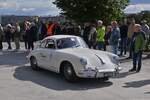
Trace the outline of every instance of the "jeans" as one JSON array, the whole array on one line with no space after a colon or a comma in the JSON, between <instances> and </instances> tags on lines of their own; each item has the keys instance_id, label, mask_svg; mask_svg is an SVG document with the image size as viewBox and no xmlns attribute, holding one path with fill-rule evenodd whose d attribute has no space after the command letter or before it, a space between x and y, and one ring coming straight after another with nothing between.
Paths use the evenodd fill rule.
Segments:
<instances>
[{"instance_id":1,"label":"jeans","mask_svg":"<svg viewBox=\"0 0 150 100\"><path fill-rule=\"evenodd\" d=\"M111 45L112 51L113 53L117 55L118 47L118 45Z\"/></svg>"},{"instance_id":2,"label":"jeans","mask_svg":"<svg viewBox=\"0 0 150 100\"><path fill-rule=\"evenodd\" d=\"M127 43L127 38L122 38L121 41L120 45L121 49L120 47L121 51L120 55L123 55L123 51L126 56L126 53L127 49L126 51Z\"/></svg>"},{"instance_id":3,"label":"jeans","mask_svg":"<svg viewBox=\"0 0 150 100\"><path fill-rule=\"evenodd\" d=\"M141 51L137 53L133 53L133 69L140 71L141 70L142 62L142 51ZM136 68L136 67L138 63L138 68Z\"/></svg>"},{"instance_id":4,"label":"jeans","mask_svg":"<svg viewBox=\"0 0 150 100\"><path fill-rule=\"evenodd\" d=\"M104 49L104 42L98 42L98 49L100 50Z\"/></svg>"}]
</instances>

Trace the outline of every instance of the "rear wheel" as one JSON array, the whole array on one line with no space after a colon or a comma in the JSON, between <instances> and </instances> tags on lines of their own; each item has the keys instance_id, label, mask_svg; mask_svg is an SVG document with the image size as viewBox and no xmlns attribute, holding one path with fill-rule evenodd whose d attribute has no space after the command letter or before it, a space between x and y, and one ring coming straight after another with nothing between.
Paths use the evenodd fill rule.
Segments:
<instances>
[{"instance_id":1,"label":"rear wheel","mask_svg":"<svg viewBox=\"0 0 150 100\"><path fill-rule=\"evenodd\" d=\"M30 64L32 69L35 70L39 70L39 69L36 58L35 57L31 57L30 60Z\"/></svg>"},{"instance_id":2,"label":"rear wheel","mask_svg":"<svg viewBox=\"0 0 150 100\"><path fill-rule=\"evenodd\" d=\"M72 65L69 63L65 63L63 67L63 72L62 70L64 78L68 81L71 82L75 82L77 78L77 77L74 70Z\"/></svg>"}]
</instances>

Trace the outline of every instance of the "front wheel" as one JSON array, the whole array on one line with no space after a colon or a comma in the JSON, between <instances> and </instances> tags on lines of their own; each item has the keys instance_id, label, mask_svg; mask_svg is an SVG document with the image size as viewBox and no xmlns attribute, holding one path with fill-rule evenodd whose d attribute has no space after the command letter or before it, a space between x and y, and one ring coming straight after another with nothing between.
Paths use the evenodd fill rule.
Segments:
<instances>
[{"instance_id":1,"label":"front wheel","mask_svg":"<svg viewBox=\"0 0 150 100\"><path fill-rule=\"evenodd\" d=\"M39 70L39 69L36 58L35 57L31 57L30 60L30 64L32 69L35 70Z\"/></svg>"},{"instance_id":2,"label":"front wheel","mask_svg":"<svg viewBox=\"0 0 150 100\"><path fill-rule=\"evenodd\" d=\"M109 81L109 77L104 77L99 80L105 81L103 82Z\"/></svg>"},{"instance_id":3,"label":"front wheel","mask_svg":"<svg viewBox=\"0 0 150 100\"><path fill-rule=\"evenodd\" d=\"M77 77L73 68L71 64L67 63L65 65L64 63L63 74L64 77L67 81L72 82L76 81Z\"/></svg>"}]
</instances>

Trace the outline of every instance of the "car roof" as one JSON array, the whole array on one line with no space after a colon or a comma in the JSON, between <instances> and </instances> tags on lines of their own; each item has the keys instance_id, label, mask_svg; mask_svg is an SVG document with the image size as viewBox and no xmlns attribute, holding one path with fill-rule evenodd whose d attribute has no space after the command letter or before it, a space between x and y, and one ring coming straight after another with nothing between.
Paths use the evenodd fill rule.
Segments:
<instances>
[{"instance_id":1,"label":"car roof","mask_svg":"<svg viewBox=\"0 0 150 100\"><path fill-rule=\"evenodd\" d=\"M71 37L80 38L78 36L70 35L52 35L54 36L49 36L44 39L51 39L55 40L65 38L73 38Z\"/></svg>"}]
</instances>

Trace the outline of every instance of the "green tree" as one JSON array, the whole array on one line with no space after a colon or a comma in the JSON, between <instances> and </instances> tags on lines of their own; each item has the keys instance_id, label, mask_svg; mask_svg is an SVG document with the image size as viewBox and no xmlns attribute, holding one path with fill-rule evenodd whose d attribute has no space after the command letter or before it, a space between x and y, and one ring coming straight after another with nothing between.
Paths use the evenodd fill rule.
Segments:
<instances>
[{"instance_id":1,"label":"green tree","mask_svg":"<svg viewBox=\"0 0 150 100\"><path fill-rule=\"evenodd\" d=\"M56 6L62 10L62 14L73 20L77 22L87 22L100 19L107 23L113 20L118 20L122 17L123 13L123 9L128 5L129 1L130 0L55 0L54 3L55 5L56 3Z\"/></svg>"}]
</instances>

